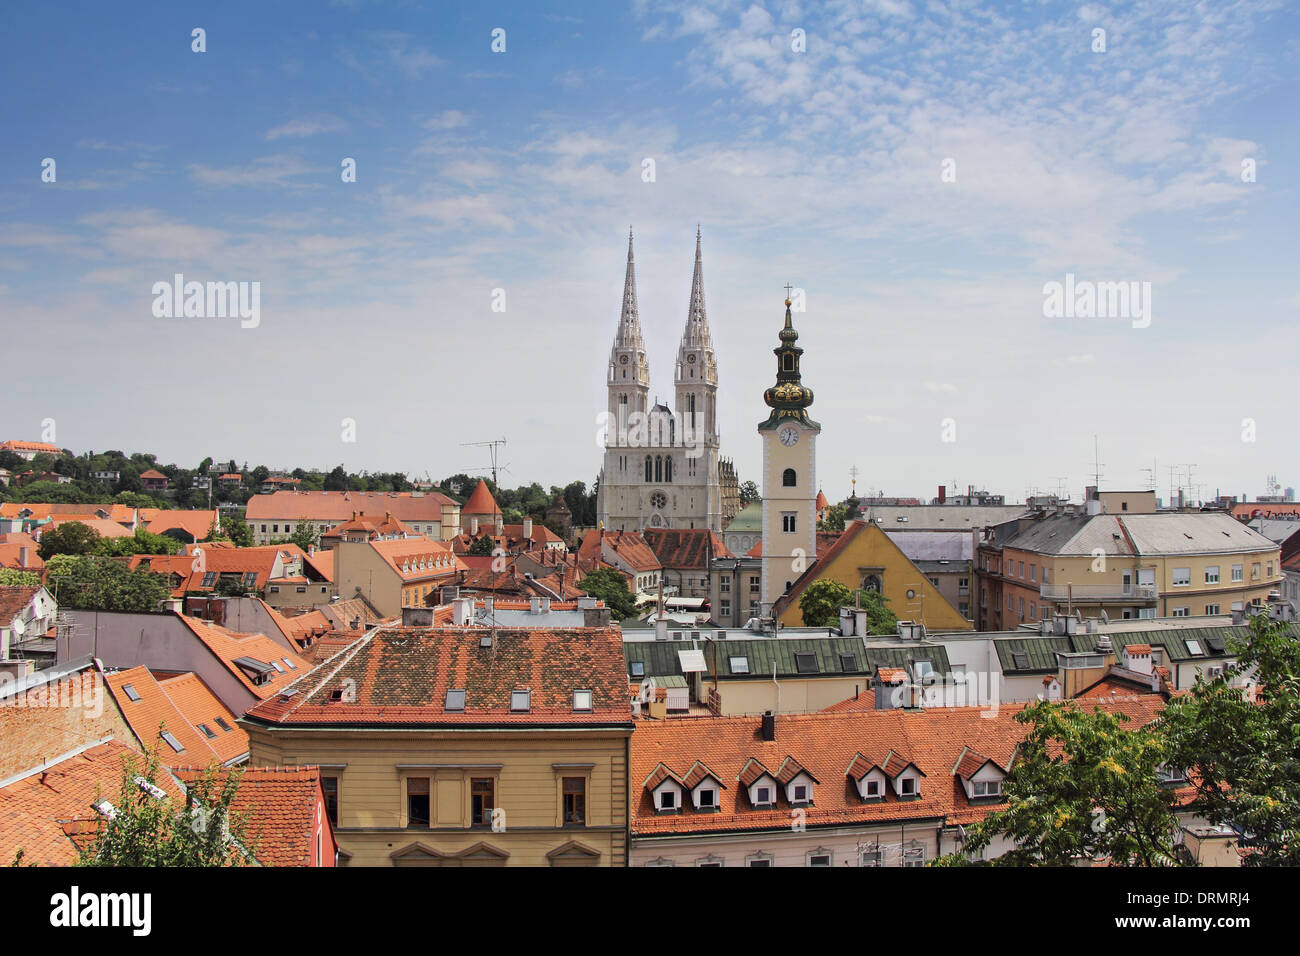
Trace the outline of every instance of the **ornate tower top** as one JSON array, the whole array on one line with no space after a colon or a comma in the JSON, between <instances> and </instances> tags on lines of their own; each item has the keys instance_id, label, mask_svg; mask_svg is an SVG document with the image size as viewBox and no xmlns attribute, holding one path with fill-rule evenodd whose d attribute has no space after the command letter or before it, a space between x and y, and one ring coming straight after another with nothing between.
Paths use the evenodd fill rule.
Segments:
<instances>
[{"instance_id":1,"label":"ornate tower top","mask_svg":"<svg viewBox=\"0 0 1300 956\"><path fill-rule=\"evenodd\" d=\"M809 418L806 410L814 401L813 390L801 384L800 359L804 350L797 345L798 334L792 325L791 300L788 296L785 300L785 325L779 333L780 345L773 351L777 358L777 375L776 384L764 391L764 401L772 410L767 420L759 425L760 430L772 429L786 421L795 421L819 429L820 425ZM791 288L787 285L787 297Z\"/></svg>"},{"instance_id":2,"label":"ornate tower top","mask_svg":"<svg viewBox=\"0 0 1300 956\"><path fill-rule=\"evenodd\" d=\"M624 290L619 328L615 347L634 348L644 352L644 344L639 319L636 286L632 230L630 226Z\"/></svg>"}]
</instances>

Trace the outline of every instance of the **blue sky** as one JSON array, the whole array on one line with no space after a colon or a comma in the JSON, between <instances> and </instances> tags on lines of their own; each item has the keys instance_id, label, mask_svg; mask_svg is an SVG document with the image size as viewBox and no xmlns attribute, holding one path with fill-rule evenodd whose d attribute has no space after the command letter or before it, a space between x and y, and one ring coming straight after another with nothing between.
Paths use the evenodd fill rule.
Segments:
<instances>
[{"instance_id":1,"label":"blue sky","mask_svg":"<svg viewBox=\"0 0 1300 956\"><path fill-rule=\"evenodd\" d=\"M979 484L1017 498L1034 488L1080 493L1099 433L1105 486L1142 486L1154 458L1165 495L1170 465L1191 463L1203 493L1262 493L1266 473L1300 484L1294 416L1282 398L1300 319L1296 250L1298 12L1281 2L961 3L879 0L859 3L323 4L264 3L6 6L0 24L0 307L12 378L0 415L5 437L36 438L50 417L64 447L146 449L187 464L205 457L442 475L487 464L466 442L507 437L505 482L592 480L601 461L594 439L608 351L618 318L627 225L636 226L640 304L657 394L671 394L671 360L686 317L695 225L703 224L707 306L720 359L723 452L757 478L762 390L770 381L785 281L806 290L808 308L797 320L820 423L819 481L833 498L847 493L849 466L860 468L859 489L930 496L937 484ZM1042 286L1065 277L1152 283L1153 323L1140 330L1124 319L1045 319ZM262 283L262 322L153 317L151 287L179 271L191 279ZM356 159L357 182L340 182L342 158ZM206 29L207 53L191 52L192 28ZM57 182L41 182L43 158L57 160ZM355 419L357 442L342 442L341 419ZM506 30L506 52L491 52L492 29ZM1256 182L1240 181L1244 158L1256 161ZM495 288L506 289L506 312L490 310ZM1106 30L1106 52L1092 51L1095 29ZM655 159L655 181L642 181L643 159ZM955 162L956 182L940 180L944 160ZM1255 442L1242 441L1243 419L1255 421ZM792 51L792 30L804 30L806 50ZM950 417L957 441L940 440Z\"/></svg>"}]
</instances>

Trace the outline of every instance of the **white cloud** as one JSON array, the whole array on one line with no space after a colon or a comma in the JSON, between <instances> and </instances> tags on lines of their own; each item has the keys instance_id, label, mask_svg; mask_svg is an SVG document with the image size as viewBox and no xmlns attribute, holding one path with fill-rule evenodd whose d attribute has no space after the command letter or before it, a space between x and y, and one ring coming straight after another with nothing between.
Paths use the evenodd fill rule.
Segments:
<instances>
[{"instance_id":1,"label":"white cloud","mask_svg":"<svg viewBox=\"0 0 1300 956\"><path fill-rule=\"evenodd\" d=\"M327 114L321 114L314 116L294 119L268 130L265 136L265 140L274 140L283 137L307 137L325 133L344 131L347 127L346 123L337 117Z\"/></svg>"}]
</instances>

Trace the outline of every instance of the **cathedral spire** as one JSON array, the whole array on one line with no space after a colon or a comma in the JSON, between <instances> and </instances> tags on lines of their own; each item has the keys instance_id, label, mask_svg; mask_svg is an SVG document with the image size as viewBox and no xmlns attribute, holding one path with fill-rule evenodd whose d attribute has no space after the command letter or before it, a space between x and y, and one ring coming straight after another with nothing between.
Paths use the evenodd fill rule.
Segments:
<instances>
[{"instance_id":1,"label":"cathedral spire","mask_svg":"<svg viewBox=\"0 0 1300 956\"><path fill-rule=\"evenodd\" d=\"M697 237L693 275L687 321L682 340L682 349L713 349L706 313L702 270L702 241L700 228L697 223Z\"/></svg>"},{"instance_id":2,"label":"cathedral spire","mask_svg":"<svg viewBox=\"0 0 1300 956\"><path fill-rule=\"evenodd\" d=\"M639 319L636 286L632 228L629 227L628 249L622 307L618 335L614 346L632 348L644 352L644 344Z\"/></svg>"}]
</instances>

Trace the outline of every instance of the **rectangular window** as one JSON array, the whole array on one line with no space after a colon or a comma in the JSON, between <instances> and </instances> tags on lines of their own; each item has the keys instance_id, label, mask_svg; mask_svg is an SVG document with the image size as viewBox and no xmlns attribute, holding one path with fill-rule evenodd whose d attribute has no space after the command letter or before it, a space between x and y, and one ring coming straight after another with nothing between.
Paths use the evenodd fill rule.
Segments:
<instances>
[{"instance_id":1,"label":"rectangular window","mask_svg":"<svg viewBox=\"0 0 1300 956\"><path fill-rule=\"evenodd\" d=\"M701 809L712 809L716 807L716 791L712 788L702 788L697 792L698 800L698 804Z\"/></svg>"},{"instance_id":2,"label":"rectangular window","mask_svg":"<svg viewBox=\"0 0 1300 956\"><path fill-rule=\"evenodd\" d=\"M464 712L466 700L466 691L463 689L448 689L446 693L444 710L448 712Z\"/></svg>"},{"instance_id":3,"label":"rectangular window","mask_svg":"<svg viewBox=\"0 0 1300 956\"><path fill-rule=\"evenodd\" d=\"M1172 586L1190 586L1191 574L1190 568L1186 567L1174 568L1172 571Z\"/></svg>"},{"instance_id":4,"label":"rectangular window","mask_svg":"<svg viewBox=\"0 0 1300 956\"><path fill-rule=\"evenodd\" d=\"M471 826L478 827L490 827L492 822L492 815L495 803L494 798L494 778L471 778Z\"/></svg>"},{"instance_id":5,"label":"rectangular window","mask_svg":"<svg viewBox=\"0 0 1300 956\"><path fill-rule=\"evenodd\" d=\"M1022 579L1025 577L1025 563L1022 561L1018 561L1018 577Z\"/></svg>"},{"instance_id":6,"label":"rectangular window","mask_svg":"<svg viewBox=\"0 0 1300 956\"><path fill-rule=\"evenodd\" d=\"M995 796L1001 794L1001 781L972 781L972 796L979 797Z\"/></svg>"},{"instance_id":7,"label":"rectangular window","mask_svg":"<svg viewBox=\"0 0 1300 956\"><path fill-rule=\"evenodd\" d=\"M1218 615L1221 613L1219 604L1207 604L1205 607L1205 615L1210 616Z\"/></svg>"},{"instance_id":8,"label":"rectangular window","mask_svg":"<svg viewBox=\"0 0 1300 956\"><path fill-rule=\"evenodd\" d=\"M1030 572L1030 582L1037 582L1037 565L1031 564L1029 568Z\"/></svg>"},{"instance_id":9,"label":"rectangular window","mask_svg":"<svg viewBox=\"0 0 1300 956\"><path fill-rule=\"evenodd\" d=\"M565 825L585 825L585 813L586 781L585 777L565 777L562 782L563 802L563 821Z\"/></svg>"},{"instance_id":10,"label":"rectangular window","mask_svg":"<svg viewBox=\"0 0 1300 956\"><path fill-rule=\"evenodd\" d=\"M832 864L831 855L828 853L814 853L809 855L808 861L808 865L814 867L830 867Z\"/></svg>"},{"instance_id":11,"label":"rectangular window","mask_svg":"<svg viewBox=\"0 0 1300 956\"><path fill-rule=\"evenodd\" d=\"M430 783L428 777L415 777L407 779L407 827L428 827L430 822Z\"/></svg>"},{"instance_id":12,"label":"rectangular window","mask_svg":"<svg viewBox=\"0 0 1300 956\"><path fill-rule=\"evenodd\" d=\"M908 796L917 794L915 777L908 777L900 780L900 793Z\"/></svg>"},{"instance_id":13,"label":"rectangular window","mask_svg":"<svg viewBox=\"0 0 1300 956\"><path fill-rule=\"evenodd\" d=\"M880 783L879 779L868 779L864 785L864 791L866 798L878 798L881 796Z\"/></svg>"},{"instance_id":14,"label":"rectangular window","mask_svg":"<svg viewBox=\"0 0 1300 956\"><path fill-rule=\"evenodd\" d=\"M511 712L527 712L530 708L530 691L526 689L511 691L510 708Z\"/></svg>"},{"instance_id":15,"label":"rectangular window","mask_svg":"<svg viewBox=\"0 0 1300 956\"><path fill-rule=\"evenodd\" d=\"M1218 566L1207 566L1205 569L1205 583L1210 584L1215 584L1219 583L1220 570Z\"/></svg>"},{"instance_id":16,"label":"rectangular window","mask_svg":"<svg viewBox=\"0 0 1300 956\"><path fill-rule=\"evenodd\" d=\"M784 533L794 533L796 530L796 517L795 513L782 513L782 529Z\"/></svg>"},{"instance_id":17,"label":"rectangular window","mask_svg":"<svg viewBox=\"0 0 1300 956\"><path fill-rule=\"evenodd\" d=\"M1231 571L1231 580L1234 582L1239 582L1243 581L1243 576L1244 566L1239 564L1237 565L1233 565Z\"/></svg>"},{"instance_id":18,"label":"rectangular window","mask_svg":"<svg viewBox=\"0 0 1300 956\"><path fill-rule=\"evenodd\" d=\"M1190 616L1190 611L1189 607L1181 607L1172 609L1172 617L1185 617Z\"/></svg>"},{"instance_id":19,"label":"rectangular window","mask_svg":"<svg viewBox=\"0 0 1300 956\"><path fill-rule=\"evenodd\" d=\"M337 827L338 819L339 778L334 776L323 776L321 780L322 792L324 800L326 815L332 825Z\"/></svg>"},{"instance_id":20,"label":"rectangular window","mask_svg":"<svg viewBox=\"0 0 1300 956\"><path fill-rule=\"evenodd\" d=\"M1254 581L1260 579L1260 571L1261 565L1258 561L1252 564L1251 580Z\"/></svg>"},{"instance_id":21,"label":"rectangular window","mask_svg":"<svg viewBox=\"0 0 1300 956\"><path fill-rule=\"evenodd\" d=\"M573 710L576 712L589 712L593 710L593 692L589 690L575 690L573 694Z\"/></svg>"},{"instance_id":22,"label":"rectangular window","mask_svg":"<svg viewBox=\"0 0 1300 956\"><path fill-rule=\"evenodd\" d=\"M860 865L863 867L880 867L882 864L882 850L877 846L862 849L860 859Z\"/></svg>"},{"instance_id":23,"label":"rectangular window","mask_svg":"<svg viewBox=\"0 0 1300 956\"><path fill-rule=\"evenodd\" d=\"M630 664L630 668L631 676L638 678L644 677L645 673L645 666L643 661L632 661Z\"/></svg>"},{"instance_id":24,"label":"rectangular window","mask_svg":"<svg viewBox=\"0 0 1300 956\"><path fill-rule=\"evenodd\" d=\"M808 802L808 789L806 785L796 785L793 789L793 798L792 802L799 803Z\"/></svg>"},{"instance_id":25,"label":"rectangular window","mask_svg":"<svg viewBox=\"0 0 1300 956\"><path fill-rule=\"evenodd\" d=\"M725 594L730 593L730 579L726 577L721 577L719 584L720 593Z\"/></svg>"},{"instance_id":26,"label":"rectangular window","mask_svg":"<svg viewBox=\"0 0 1300 956\"><path fill-rule=\"evenodd\" d=\"M720 600L720 613L723 618L729 617L731 613L731 604L729 600Z\"/></svg>"},{"instance_id":27,"label":"rectangular window","mask_svg":"<svg viewBox=\"0 0 1300 956\"><path fill-rule=\"evenodd\" d=\"M755 803L758 805L767 805L772 803L770 787L764 786L756 788L755 795Z\"/></svg>"},{"instance_id":28,"label":"rectangular window","mask_svg":"<svg viewBox=\"0 0 1300 956\"><path fill-rule=\"evenodd\" d=\"M752 576L750 578L750 594L759 594L761 587L761 578Z\"/></svg>"}]
</instances>

